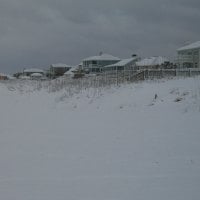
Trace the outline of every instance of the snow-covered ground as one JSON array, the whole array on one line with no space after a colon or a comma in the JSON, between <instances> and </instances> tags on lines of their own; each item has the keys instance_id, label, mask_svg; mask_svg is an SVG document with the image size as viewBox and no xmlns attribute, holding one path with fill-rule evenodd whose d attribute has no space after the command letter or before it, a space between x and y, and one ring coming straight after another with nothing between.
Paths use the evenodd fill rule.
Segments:
<instances>
[{"instance_id":1,"label":"snow-covered ground","mask_svg":"<svg viewBox=\"0 0 200 200\"><path fill-rule=\"evenodd\" d=\"M69 94L69 90L65 89L55 92L50 92L45 88L38 87L33 88L28 81L21 83L0 83L0 199L5 200L109 200L181 200L185 199L200 200L200 77L183 79L149 81L141 83L126 84L116 87L93 89L87 89L75 94ZM156 93L158 98L154 99Z\"/></svg>"}]
</instances>

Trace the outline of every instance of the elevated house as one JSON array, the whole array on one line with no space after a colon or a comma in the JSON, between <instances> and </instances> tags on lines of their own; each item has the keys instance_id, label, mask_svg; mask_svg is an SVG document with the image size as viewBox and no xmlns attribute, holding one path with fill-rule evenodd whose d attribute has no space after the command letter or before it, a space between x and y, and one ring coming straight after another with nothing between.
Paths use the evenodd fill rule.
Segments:
<instances>
[{"instance_id":1,"label":"elevated house","mask_svg":"<svg viewBox=\"0 0 200 200\"><path fill-rule=\"evenodd\" d=\"M136 63L139 59L137 56L135 57L130 58L126 59L123 59L120 61L114 64L108 65L103 68L103 71L120 71L127 70L131 70L135 69Z\"/></svg>"},{"instance_id":2,"label":"elevated house","mask_svg":"<svg viewBox=\"0 0 200 200\"><path fill-rule=\"evenodd\" d=\"M177 49L177 55L178 53L177 62L179 67L182 68L200 68L200 41L196 41L198 42L195 42Z\"/></svg>"},{"instance_id":3,"label":"elevated house","mask_svg":"<svg viewBox=\"0 0 200 200\"><path fill-rule=\"evenodd\" d=\"M94 72L101 72L105 66L109 65L114 64L120 61L120 60L122 60L117 57L112 56L112 55L100 53L98 56L94 56L87 58L83 60L83 68L85 71Z\"/></svg>"},{"instance_id":4,"label":"elevated house","mask_svg":"<svg viewBox=\"0 0 200 200\"><path fill-rule=\"evenodd\" d=\"M145 58L137 62L136 63L136 68L140 70L141 69L160 69L165 68L165 67L169 62L170 61L166 58L161 56L155 56L153 57Z\"/></svg>"},{"instance_id":5,"label":"elevated house","mask_svg":"<svg viewBox=\"0 0 200 200\"><path fill-rule=\"evenodd\" d=\"M70 66L62 63L58 63L56 64L52 64L50 65L49 76L53 78L60 77L58 76L63 76L65 72L66 72L72 67Z\"/></svg>"}]
</instances>

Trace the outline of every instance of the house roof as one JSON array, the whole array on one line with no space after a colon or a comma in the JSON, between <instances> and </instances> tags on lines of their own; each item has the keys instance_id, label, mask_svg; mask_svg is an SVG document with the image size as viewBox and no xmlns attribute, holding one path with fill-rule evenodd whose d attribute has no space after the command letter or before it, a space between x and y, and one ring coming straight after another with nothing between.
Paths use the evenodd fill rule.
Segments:
<instances>
[{"instance_id":1,"label":"house roof","mask_svg":"<svg viewBox=\"0 0 200 200\"><path fill-rule=\"evenodd\" d=\"M106 67L111 67L120 66L124 66L132 62L137 60L137 57L133 58L123 59L122 60L114 64L105 66Z\"/></svg>"},{"instance_id":2,"label":"house roof","mask_svg":"<svg viewBox=\"0 0 200 200\"><path fill-rule=\"evenodd\" d=\"M182 47L176 50L179 51L187 50L200 48L200 41L198 41L193 43L192 43L188 45Z\"/></svg>"},{"instance_id":3,"label":"house roof","mask_svg":"<svg viewBox=\"0 0 200 200\"><path fill-rule=\"evenodd\" d=\"M64 75L71 75L75 73L73 72L79 69L79 65L77 66L75 66L70 69L66 72L65 71Z\"/></svg>"},{"instance_id":4,"label":"house roof","mask_svg":"<svg viewBox=\"0 0 200 200\"><path fill-rule=\"evenodd\" d=\"M5 73L0 73L0 76L3 77L7 77L9 75L3 74Z\"/></svg>"},{"instance_id":5,"label":"house roof","mask_svg":"<svg viewBox=\"0 0 200 200\"><path fill-rule=\"evenodd\" d=\"M101 60L106 61L119 61L121 60L117 57L111 56L113 55L105 54L101 54L101 55L89 57L83 60L84 61L98 60L103 61Z\"/></svg>"},{"instance_id":6,"label":"house roof","mask_svg":"<svg viewBox=\"0 0 200 200\"><path fill-rule=\"evenodd\" d=\"M136 62L136 65L139 66L147 66L160 65L164 63L165 62L169 61L168 59L164 57L158 56L159 57L154 57L146 58L140 61Z\"/></svg>"},{"instance_id":7,"label":"house roof","mask_svg":"<svg viewBox=\"0 0 200 200\"><path fill-rule=\"evenodd\" d=\"M41 69L33 68L29 68L31 69L25 69L24 72L33 73L43 73L45 72Z\"/></svg>"},{"instance_id":8,"label":"house roof","mask_svg":"<svg viewBox=\"0 0 200 200\"><path fill-rule=\"evenodd\" d=\"M58 63L56 64L51 64L51 67L56 68L70 68L70 66L62 63Z\"/></svg>"},{"instance_id":9,"label":"house roof","mask_svg":"<svg viewBox=\"0 0 200 200\"><path fill-rule=\"evenodd\" d=\"M8 74L0 73L0 76L3 77L7 77L9 79L15 79L15 77L13 77L13 76Z\"/></svg>"}]
</instances>

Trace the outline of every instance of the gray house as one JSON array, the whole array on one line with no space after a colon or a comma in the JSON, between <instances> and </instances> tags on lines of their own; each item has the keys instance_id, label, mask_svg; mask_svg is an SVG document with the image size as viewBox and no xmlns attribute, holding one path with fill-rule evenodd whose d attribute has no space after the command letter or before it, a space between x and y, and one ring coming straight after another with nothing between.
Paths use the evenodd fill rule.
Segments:
<instances>
[{"instance_id":1,"label":"gray house","mask_svg":"<svg viewBox=\"0 0 200 200\"><path fill-rule=\"evenodd\" d=\"M180 68L200 68L200 41L197 41L197 42L184 46L178 49L177 52L178 55L177 62Z\"/></svg>"},{"instance_id":2,"label":"gray house","mask_svg":"<svg viewBox=\"0 0 200 200\"><path fill-rule=\"evenodd\" d=\"M60 77L58 76L63 76L65 72L69 70L70 68L71 70L71 66L61 63L56 63L58 64L52 64L50 65L49 76L53 78Z\"/></svg>"},{"instance_id":3,"label":"gray house","mask_svg":"<svg viewBox=\"0 0 200 200\"><path fill-rule=\"evenodd\" d=\"M83 60L83 69L90 72L101 72L103 70L104 66L105 66L109 65L114 64L120 61L121 59L118 58L111 55L107 54L100 53L98 56L94 56L87 58Z\"/></svg>"}]
</instances>

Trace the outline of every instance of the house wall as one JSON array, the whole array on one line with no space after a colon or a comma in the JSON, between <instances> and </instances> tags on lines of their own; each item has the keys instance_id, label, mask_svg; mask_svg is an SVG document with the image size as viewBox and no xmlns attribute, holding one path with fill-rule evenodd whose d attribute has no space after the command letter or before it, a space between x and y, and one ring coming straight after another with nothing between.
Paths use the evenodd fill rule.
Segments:
<instances>
[{"instance_id":1,"label":"house wall","mask_svg":"<svg viewBox=\"0 0 200 200\"><path fill-rule=\"evenodd\" d=\"M197 68L199 67L200 69L200 49L193 49L191 50L179 51L178 54L178 63L181 68Z\"/></svg>"},{"instance_id":2,"label":"house wall","mask_svg":"<svg viewBox=\"0 0 200 200\"><path fill-rule=\"evenodd\" d=\"M89 71L100 71L102 67L103 68L105 66L117 63L118 62L120 61L112 60L114 61L110 60L109 61L105 60L91 60L89 61L83 61L83 68L85 69L89 69Z\"/></svg>"},{"instance_id":3,"label":"house wall","mask_svg":"<svg viewBox=\"0 0 200 200\"><path fill-rule=\"evenodd\" d=\"M115 70L119 71L128 70L126 71L131 70L135 70L136 62L138 60L135 60L131 62L127 64L126 64L123 66L118 66L117 64L113 66L109 67L107 67L103 68L103 71L117 71Z\"/></svg>"},{"instance_id":4,"label":"house wall","mask_svg":"<svg viewBox=\"0 0 200 200\"><path fill-rule=\"evenodd\" d=\"M65 75L63 74L71 68L65 67L53 67L51 66L50 68L50 72L52 76L56 76L54 77Z\"/></svg>"},{"instance_id":5,"label":"house wall","mask_svg":"<svg viewBox=\"0 0 200 200\"><path fill-rule=\"evenodd\" d=\"M45 74L41 72L24 72L23 74L26 76L31 76L31 74L35 73L39 73L43 75Z\"/></svg>"}]
</instances>

